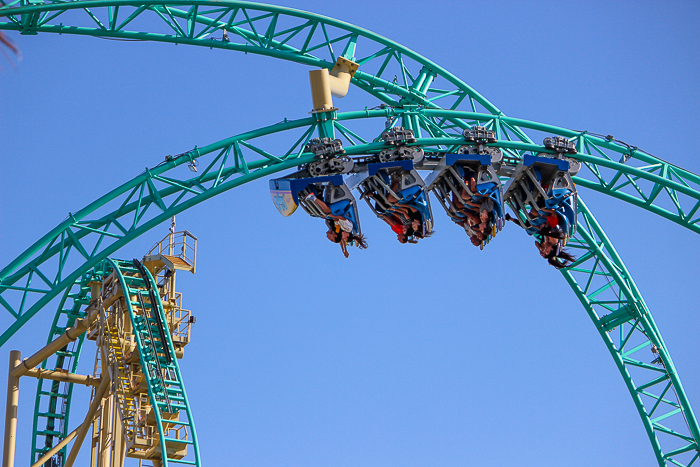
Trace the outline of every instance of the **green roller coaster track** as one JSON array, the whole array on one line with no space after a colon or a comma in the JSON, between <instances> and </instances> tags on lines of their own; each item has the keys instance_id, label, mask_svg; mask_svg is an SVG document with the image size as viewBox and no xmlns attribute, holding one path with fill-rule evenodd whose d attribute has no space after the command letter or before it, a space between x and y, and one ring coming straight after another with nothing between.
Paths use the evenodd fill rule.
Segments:
<instances>
[{"instance_id":1,"label":"green roller coaster track","mask_svg":"<svg viewBox=\"0 0 700 467\"><path fill-rule=\"evenodd\" d=\"M144 369L151 405L159 433L159 440L162 456L162 466L166 467L171 464L180 464L201 466L199 450L193 417L180 371L170 333L167 327L166 317L159 294L152 291L157 290L157 284L149 272L136 261L122 261L108 260L107 264L99 269L107 273L111 270L117 273L122 289L125 293L127 309L134 331L135 338L139 351L141 365ZM176 443L179 448L189 445L193 445L194 459L185 459L169 458L166 443ZM186 429L188 436L176 439L168 436L171 432ZM174 420L165 419L169 414L184 412L186 418ZM168 421L169 429L164 429L164 419ZM140 297L138 301L132 302L131 297ZM151 328L159 329L162 333L155 332ZM135 311L140 305L141 313Z\"/></svg>"},{"instance_id":2,"label":"green roller coaster track","mask_svg":"<svg viewBox=\"0 0 700 467\"><path fill-rule=\"evenodd\" d=\"M426 153L446 153L463 143L461 130L477 123L495 131L507 163L515 164L527 152L549 152L534 142L551 135L561 135L576 143L582 168L574 180L580 186L614 197L700 233L700 177L614 139L509 117L455 76L421 56L389 40L343 22L287 8L233 1L130 2L115 0L56 2L22 0L8 4L2 0L0 29L20 31L23 35L47 32L188 44L260 54L316 67L331 68L337 59L336 52L361 64L351 83L385 103L382 108L340 113L332 112L298 120L289 120L181 153L148 170L74 213L0 271L0 305L13 318L0 337L0 346L58 294L65 293L49 338L70 324L86 299L80 280L103 260L134 239L178 213L247 182L293 168L314 159L304 148L312 137L337 135L345 139L348 156L375 154L385 147L379 138L385 122L413 129ZM585 203L580 202L578 232L568 245L578 250L578 261L561 271L600 334L628 388L647 433L659 465L692 466L700 456L700 429L666 346L648 308L622 260ZM290 131L302 134L283 152L265 147L265 137ZM371 119L382 121L376 134L364 139L354 126ZM204 168L193 177L181 167L199 161ZM148 17L149 33L129 30L129 25L144 24L141 17ZM440 89L431 87L437 76L447 85ZM66 356L78 360L79 346ZM73 307L63 308L67 298L73 299ZM64 396L70 407L70 392ZM62 360L55 365L68 368ZM62 415L67 426L67 411Z\"/></svg>"}]
</instances>

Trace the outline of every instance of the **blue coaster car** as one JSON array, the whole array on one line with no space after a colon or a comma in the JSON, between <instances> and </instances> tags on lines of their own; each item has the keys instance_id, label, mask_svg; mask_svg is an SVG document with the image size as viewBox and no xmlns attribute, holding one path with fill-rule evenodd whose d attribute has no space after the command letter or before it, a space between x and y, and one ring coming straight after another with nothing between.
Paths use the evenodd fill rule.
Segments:
<instances>
[{"instance_id":1,"label":"blue coaster car","mask_svg":"<svg viewBox=\"0 0 700 467\"><path fill-rule=\"evenodd\" d=\"M395 211L403 205L414 209L420 212L422 232L423 237L431 233L433 229L433 220L432 211L423 180L415 169L412 160L399 160L380 163L370 163L359 172L348 177L347 184L351 189L357 188L374 213L379 217Z\"/></svg>"},{"instance_id":2,"label":"blue coaster car","mask_svg":"<svg viewBox=\"0 0 700 467\"><path fill-rule=\"evenodd\" d=\"M306 199L310 194L314 194L317 198L327 205L332 215L344 217L353 224L353 235L360 235L361 231L357 203L351 191L345 184L341 175L336 175L307 178L293 178L296 173L290 177L270 180L269 185L273 202L279 211L285 216L289 216L300 206L311 216L330 220L330 215L322 210L318 203Z\"/></svg>"},{"instance_id":3,"label":"blue coaster car","mask_svg":"<svg viewBox=\"0 0 700 467\"><path fill-rule=\"evenodd\" d=\"M466 224L467 212L479 216L479 208L473 205L482 203L487 199L491 200L493 204L492 230L483 243L487 243L505 224L505 215L503 198L504 188L493 166L494 163L500 162L500 153L492 154L446 154L426 180L428 190L433 192L449 217L457 224L463 226L470 237L475 235L474 230ZM476 191L471 191L468 180L473 176L476 180ZM462 197L462 192L466 192L468 200ZM494 160L495 154L498 160Z\"/></svg>"},{"instance_id":4,"label":"blue coaster car","mask_svg":"<svg viewBox=\"0 0 700 467\"><path fill-rule=\"evenodd\" d=\"M516 216L516 221L531 235L536 235L548 214L545 210L555 211L558 216L562 230L566 236L565 241L574 234L576 229L577 195L576 188L571 178L571 174L578 172L579 166L567 160L547 157L543 154L536 155L525 155L522 162L516 169L506 187L504 198L507 205L512 209Z\"/></svg>"}]
</instances>

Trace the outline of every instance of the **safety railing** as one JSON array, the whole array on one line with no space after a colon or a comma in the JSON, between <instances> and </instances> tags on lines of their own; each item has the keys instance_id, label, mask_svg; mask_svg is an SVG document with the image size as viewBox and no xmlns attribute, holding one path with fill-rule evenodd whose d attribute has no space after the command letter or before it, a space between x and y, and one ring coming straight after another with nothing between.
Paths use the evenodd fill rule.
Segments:
<instances>
[{"instance_id":1,"label":"safety railing","mask_svg":"<svg viewBox=\"0 0 700 467\"><path fill-rule=\"evenodd\" d=\"M173 232L167 235L150 250L146 256L149 256L158 254L181 258L194 269L196 267L197 249L197 238L188 231L182 231L180 232Z\"/></svg>"}]
</instances>

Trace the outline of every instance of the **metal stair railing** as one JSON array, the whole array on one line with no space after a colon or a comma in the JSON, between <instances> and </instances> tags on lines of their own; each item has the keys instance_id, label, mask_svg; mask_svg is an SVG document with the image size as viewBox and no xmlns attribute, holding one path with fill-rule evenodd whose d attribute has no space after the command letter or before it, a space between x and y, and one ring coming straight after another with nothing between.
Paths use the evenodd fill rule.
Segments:
<instances>
[{"instance_id":1,"label":"metal stair railing","mask_svg":"<svg viewBox=\"0 0 700 467\"><path fill-rule=\"evenodd\" d=\"M117 326L109 325L105 311L102 307L100 313L102 328L102 337L110 367L112 370L112 379L115 383L120 416L127 439L131 442L134 438L135 430L134 426L136 409L130 372L125 364L125 356L122 350Z\"/></svg>"}]
</instances>

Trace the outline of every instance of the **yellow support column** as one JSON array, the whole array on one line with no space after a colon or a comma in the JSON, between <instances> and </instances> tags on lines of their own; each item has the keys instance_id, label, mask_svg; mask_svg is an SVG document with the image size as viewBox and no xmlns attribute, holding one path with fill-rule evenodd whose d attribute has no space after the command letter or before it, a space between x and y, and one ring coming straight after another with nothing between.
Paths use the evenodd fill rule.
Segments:
<instances>
[{"instance_id":1,"label":"yellow support column","mask_svg":"<svg viewBox=\"0 0 700 467\"><path fill-rule=\"evenodd\" d=\"M10 352L10 358L8 376L8 386L4 445L3 458L3 467L14 467L15 450L19 393L19 376L15 376L13 371L21 362L21 352L15 350Z\"/></svg>"},{"instance_id":2,"label":"yellow support column","mask_svg":"<svg viewBox=\"0 0 700 467\"><path fill-rule=\"evenodd\" d=\"M64 465L66 467L72 467L85 437L98 410L102 404L102 400L109 389L110 383L110 376L109 371L105 371L102 377L102 381L88 410L86 417L77 434L75 441Z\"/></svg>"}]
</instances>

